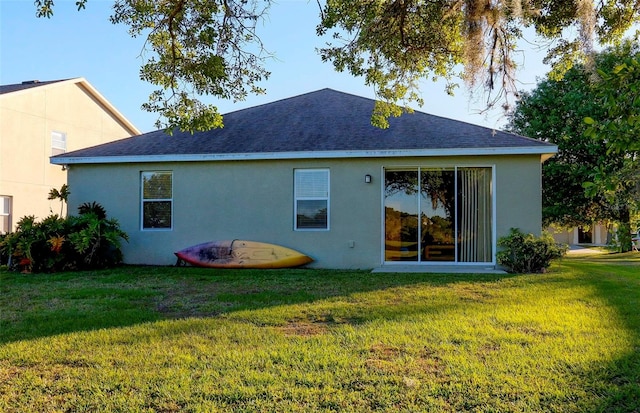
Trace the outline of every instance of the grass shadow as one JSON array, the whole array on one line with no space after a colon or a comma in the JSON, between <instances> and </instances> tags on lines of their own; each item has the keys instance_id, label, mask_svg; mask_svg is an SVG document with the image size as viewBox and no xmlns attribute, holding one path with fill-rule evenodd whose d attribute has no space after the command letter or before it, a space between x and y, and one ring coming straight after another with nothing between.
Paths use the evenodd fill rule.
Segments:
<instances>
[{"instance_id":1,"label":"grass shadow","mask_svg":"<svg viewBox=\"0 0 640 413\"><path fill-rule=\"evenodd\" d=\"M119 268L100 271L52 274L21 274L0 272L0 344L20 340L27 340L67 333L117 327L124 327L142 323L174 319L212 317L224 314L275 307L314 303L318 301L357 294L422 284L433 286L445 286L457 283L480 283L493 282L513 276L508 274L499 274L373 273L362 270L323 270L297 269L275 270L222 270L191 267L163 267L126 266ZM378 312L349 319L352 324L376 316L403 317L409 309L402 309L400 305L397 310L380 308ZM331 314L316 314L317 322L331 322Z\"/></svg>"}]
</instances>

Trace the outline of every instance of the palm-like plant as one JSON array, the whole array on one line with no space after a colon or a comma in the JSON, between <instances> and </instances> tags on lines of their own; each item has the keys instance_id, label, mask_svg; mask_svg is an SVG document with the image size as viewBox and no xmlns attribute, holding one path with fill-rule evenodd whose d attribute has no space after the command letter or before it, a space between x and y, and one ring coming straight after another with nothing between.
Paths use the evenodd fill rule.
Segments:
<instances>
[{"instance_id":1,"label":"palm-like plant","mask_svg":"<svg viewBox=\"0 0 640 413\"><path fill-rule=\"evenodd\" d=\"M69 188L67 184L63 184L60 189L52 188L49 193L48 198L50 200L59 199L61 203L61 210L60 215L62 218L63 209L65 204L67 203L68 197L70 193Z\"/></svg>"}]
</instances>

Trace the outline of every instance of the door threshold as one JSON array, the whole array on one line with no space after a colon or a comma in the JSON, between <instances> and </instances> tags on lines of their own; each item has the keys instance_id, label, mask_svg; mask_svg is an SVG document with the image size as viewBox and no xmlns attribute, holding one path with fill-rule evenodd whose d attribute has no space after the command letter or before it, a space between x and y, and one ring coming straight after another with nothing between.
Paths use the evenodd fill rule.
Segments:
<instances>
[{"instance_id":1,"label":"door threshold","mask_svg":"<svg viewBox=\"0 0 640 413\"><path fill-rule=\"evenodd\" d=\"M419 265L383 265L372 270L371 273L439 273L443 274L452 273L477 274L506 274L505 271L495 268L495 266L488 264L490 265L467 265L463 266L459 265L439 265L435 266Z\"/></svg>"}]
</instances>

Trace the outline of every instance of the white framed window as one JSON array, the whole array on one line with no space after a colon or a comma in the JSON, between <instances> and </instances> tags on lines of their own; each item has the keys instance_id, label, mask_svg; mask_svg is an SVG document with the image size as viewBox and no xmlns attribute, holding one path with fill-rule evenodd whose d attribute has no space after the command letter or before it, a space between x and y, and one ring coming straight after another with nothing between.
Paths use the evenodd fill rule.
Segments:
<instances>
[{"instance_id":1,"label":"white framed window","mask_svg":"<svg viewBox=\"0 0 640 413\"><path fill-rule=\"evenodd\" d=\"M11 211L12 207L12 197L8 196L0 196L0 234L2 234L10 232L12 223L11 219L12 217Z\"/></svg>"},{"instance_id":2,"label":"white framed window","mask_svg":"<svg viewBox=\"0 0 640 413\"><path fill-rule=\"evenodd\" d=\"M329 169L294 169L294 230L329 230L330 204L329 200L330 188L330 176Z\"/></svg>"},{"instance_id":3,"label":"white framed window","mask_svg":"<svg viewBox=\"0 0 640 413\"><path fill-rule=\"evenodd\" d=\"M66 153L67 143L67 137L65 132L51 131L51 152L52 156L61 154Z\"/></svg>"},{"instance_id":4,"label":"white framed window","mask_svg":"<svg viewBox=\"0 0 640 413\"><path fill-rule=\"evenodd\" d=\"M172 230L172 206L173 202L172 195L172 171L146 171L141 173L141 230Z\"/></svg>"}]
</instances>

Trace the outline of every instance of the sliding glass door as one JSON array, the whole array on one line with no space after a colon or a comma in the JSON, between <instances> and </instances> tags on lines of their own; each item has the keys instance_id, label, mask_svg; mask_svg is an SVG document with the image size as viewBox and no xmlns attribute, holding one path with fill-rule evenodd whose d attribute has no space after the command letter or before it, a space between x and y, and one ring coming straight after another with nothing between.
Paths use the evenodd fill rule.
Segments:
<instances>
[{"instance_id":1,"label":"sliding glass door","mask_svg":"<svg viewBox=\"0 0 640 413\"><path fill-rule=\"evenodd\" d=\"M455 189L454 170L438 169L440 170L421 169L419 174L420 180L419 190L417 198L420 204L421 218L421 232L420 236L421 246L421 261L455 261Z\"/></svg>"},{"instance_id":2,"label":"sliding glass door","mask_svg":"<svg viewBox=\"0 0 640 413\"><path fill-rule=\"evenodd\" d=\"M418 221L418 200L417 196L418 178L417 171L386 171L385 176L385 261L418 261L419 246L418 241L419 236Z\"/></svg>"},{"instance_id":3,"label":"sliding glass door","mask_svg":"<svg viewBox=\"0 0 640 413\"><path fill-rule=\"evenodd\" d=\"M492 217L492 168L420 168L386 169L385 174L385 192L384 196L385 220L385 261L436 262L491 262L493 258Z\"/></svg>"}]
</instances>

